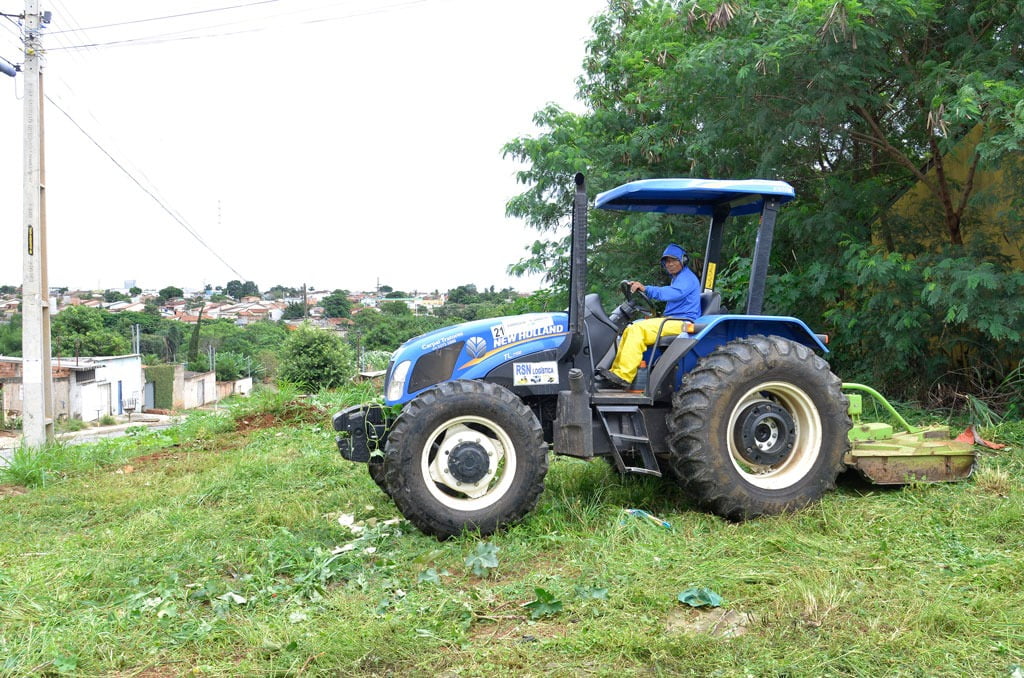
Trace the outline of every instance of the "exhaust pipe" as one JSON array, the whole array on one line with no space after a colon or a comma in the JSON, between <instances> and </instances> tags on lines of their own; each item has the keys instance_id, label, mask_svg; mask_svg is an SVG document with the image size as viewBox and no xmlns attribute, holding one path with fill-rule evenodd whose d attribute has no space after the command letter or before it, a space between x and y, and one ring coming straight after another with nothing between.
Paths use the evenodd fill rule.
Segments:
<instances>
[{"instance_id":1,"label":"exhaust pipe","mask_svg":"<svg viewBox=\"0 0 1024 678\"><path fill-rule=\"evenodd\" d=\"M569 360L574 357L582 344L584 329L584 305L587 282L586 277L587 263L586 259L587 245L587 198L584 174L578 173L574 176L575 192L573 205L570 253L569 319L570 343L564 357Z\"/></svg>"}]
</instances>

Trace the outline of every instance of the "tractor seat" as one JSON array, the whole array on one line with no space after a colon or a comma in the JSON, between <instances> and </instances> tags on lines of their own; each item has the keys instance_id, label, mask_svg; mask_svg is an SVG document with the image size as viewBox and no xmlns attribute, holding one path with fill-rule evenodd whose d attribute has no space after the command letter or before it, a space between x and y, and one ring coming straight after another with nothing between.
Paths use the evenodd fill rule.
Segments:
<instances>
[{"instance_id":1,"label":"tractor seat","mask_svg":"<svg viewBox=\"0 0 1024 678\"><path fill-rule=\"evenodd\" d=\"M727 309L722 308L721 303L721 296L718 292L712 291L705 291L700 296L701 316L713 315L727 313ZM664 348L671 344L677 335L660 336L657 343L658 348Z\"/></svg>"},{"instance_id":2,"label":"tractor seat","mask_svg":"<svg viewBox=\"0 0 1024 678\"><path fill-rule=\"evenodd\" d=\"M700 295L701 316L722 314L728 312L721 307L721 294L712 290L703 292Z\"/></svg>"}]
</instances>

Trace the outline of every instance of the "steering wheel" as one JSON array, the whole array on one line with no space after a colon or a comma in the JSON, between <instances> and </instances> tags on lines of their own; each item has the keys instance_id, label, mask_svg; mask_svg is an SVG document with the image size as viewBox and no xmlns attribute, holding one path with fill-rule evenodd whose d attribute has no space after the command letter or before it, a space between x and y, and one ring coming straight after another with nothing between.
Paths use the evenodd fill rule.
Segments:
<instances>
[{"instance_id":1,"label":"steering wheel","mask_svg":"<svg viewBox=\"0 0 1024 678\"><path fill-rule=\"evenodd\" d=\"M645 316L652 316L656 314L656 309L654 303L646 293L639 290L631 291L630 281L624 280L620 282L620 289L627 303L628 303L640 310Z\"/></svg>"}]
</instances>

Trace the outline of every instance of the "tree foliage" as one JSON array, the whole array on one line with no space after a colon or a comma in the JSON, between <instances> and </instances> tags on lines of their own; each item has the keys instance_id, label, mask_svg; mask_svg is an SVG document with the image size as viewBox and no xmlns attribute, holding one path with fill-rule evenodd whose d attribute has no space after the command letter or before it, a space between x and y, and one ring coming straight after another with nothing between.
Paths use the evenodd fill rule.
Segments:
<instances>
[{"instance_id":1,"label":"tree foliage","mask_svg":"<svg viewBox=\"0 0 1024 678\"><path fill-rule=\"evenodd\" d=\"M347 318L351 316L351 303L348 298L348 290L335 289L332 293L321 300L320 304L324 311L325 317L332 318Z\"/></svg>"},{"instance_id":2,"label":"tree foliage","mask_svg":"<svg viewBox=\"0 0 1024 678\"><path fill-rule=\"evenodd\" d=\"M225 293L237 300L245 296L259 296L260 294L258 287L254 281L247 281L231 280L225 285L224 290Z\"/></svg>"},{"instance_id":3,"label":"tree foliage","mask_svg":"<svg viewBox=\"0 0 1024 678\"><path fill-rule=\"evenodd\" d=\"M435 316L415 316L406 308L407 312L398 314L379 313L371 310L364 310L354 316L352 327L347 336L348 341L360 351L380 350L393 351L407 340L451 323ZM404 307L405 303L395 302Z\"/></svg>"},{"instance_id":4,"label":"tree foliage","mask_svg":"<svg viewBox=\"0 0 1024 678\"><path fill-rule=\"evenodd\" d=\"M104 326L104 317L111 315L107 312L85 306L71 306L63 310L51 320L51 344L54 354L62 356L110 356L127 354L130 350L130 344L127 338L115 331Z\"/></svg>"},{"instance_id":5,"label":"tree foliage","mask_svg":"<svg viewBox=\"0 0 1024 678\"><path fill-rule=\"evenodd\" d=\"M301 290L296 288L284 286L279 284L271 287L268 291L268 293L273 299L277 300L286 297L295 297L300 296Z\"/></svg>"},{"instance_id":6,"label":"tree foliage","mask_svg":"<svg viewBox=\"0 0 1024 678\"><path fill-rule=\"evenodd\" d=\"M348 381L355 373L355 362L353 350L334 332L315 328L303 323L291 333L283 347L279 377L282 381L296 385L308 393L316 392L321 389L337 387Z\"/></svg>"},{"instance_id":7,"label":"tree foliage","mask_svg":"<svg viewBox=\"0 0 1024 678\"><path fill-rule=\"evenodd\" d=\"M921 387L993 350L1006 370L1022 355L1022 341L1011 332L1022 313L1020 297L998 297L1018 289L1020 272L1000 256L1000 240L1021 243L1022 225L1019 155L1024 139L1024 84L1021 80L1024 11L1019 3L997 0L967 3L878 0L858 3L840 0L716 2L622 1L595 19L579 91L590 110L580 116L550 105L534 115L541 134L509 141L504 152L527 166L518 176L528 189L508 202L507 213L523 218L542 234L527 258L512 267L515 272L543 271L558 291L567 285L566 233L574 172L586 172L590 195L633 179L665 176L756 177L785 179L796 187L798 200L781 211L764 311L798 315L840 337L832 361L847 372L866 370L882 377L882 386L904 389L903 367ZM590 215L590 285L603 292L623 277L657 280L657 252L671 240L697 251L706 236L705 225L653 214L594 213ZM735 223L726 237L723 281L743 283L753 243L754 223ZM888 203L918 183L927 187L928 209L900 222L885 213ZM954 175L947 154L971 131L979 142L965 153L963 179ZM974 181L981 169L1003 168L1006 181L982 188ZM743 304L741 287L728 289L732 308ZM994 203L1006 206L986 221L983 208ZM906 306L885 310L883 299L899 300Z\"/></svg>"},{"instance_id":8,"label":"tree foliage","mask_svg":"<svg viewBox=\"0 0 1024 678\"><path fill-rule=\"evenodd\" d=\"M130 301L130 297L127 295L117 290L109 289L104 291L103 296L104 303L112 303L122 301Z\"/></svg>"},{"instance_id":9,"label":"tree foliage","mask_svg":"<svg viewBox=\"0 0 1024 678\"><path fill-rule=\"evenodd\" d=\"M397 316L402 316L411 315L414 313L404 301L385 301L380 303L380 313L384 315Z\"/></svg>"},{"instance_id":10,"label":"tree foliage","mask_svg":"<svg viewBox=\"0 0 1024 678\"><path fill-rule=\"evenodd\" d=\"M286 320L291 319L297 319L306 317L307 311L307 306L300 302L294 302L288 304L283 311L281 317Z\"/></svg>"},{"instance_id":11,"label":"tree foliage","mask_svg":"<svg viewBox=\"0 0 1024 678\"><path fill-rule=\"evenodd\" d=\"M22 348L22 314L14 314L8 323L0 323L0 355L7 356L20 356Z\"/></svg>"},{"instance_id":12,"label":"tree foliage","mask_svg":"<svg viewBox=\"0 0 1024 678\"><path fill-rule=\"evenodd\" d=\"M173 286L168 286L159 290L158 295L164 301L176 298L180 298L184 297L184 292L181 288Z\"/></svg>"}]
</instances>

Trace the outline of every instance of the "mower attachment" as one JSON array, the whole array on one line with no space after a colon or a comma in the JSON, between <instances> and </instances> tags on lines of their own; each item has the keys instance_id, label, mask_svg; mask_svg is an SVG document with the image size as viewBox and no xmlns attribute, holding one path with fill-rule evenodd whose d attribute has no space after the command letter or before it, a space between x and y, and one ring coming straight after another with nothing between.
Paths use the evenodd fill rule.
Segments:
<instances>
[{"instance_id":1,"label":"mower attachment","mask_svg":"<svg viewBox=\"0 0 1024 678\"><path fill-rule=\"evenodd\" d=\"M921 429L910 426L881 394L867 386L851 383L843 383L843 390L853 390L867 393L892 414L904 430L896 433L893 426L885 423L866 423L859 420L862 413L862 397L858 394L847 394L850 401L850 414L855 422L848 436L853 447L844 460L847 465L856 469L871 482L877 484L906 484L912 482L946 482L963 480L970 476L975 466L976 453L972 445L951 439L947 427L932 427Z\"/></svg>"}]
</instances>

